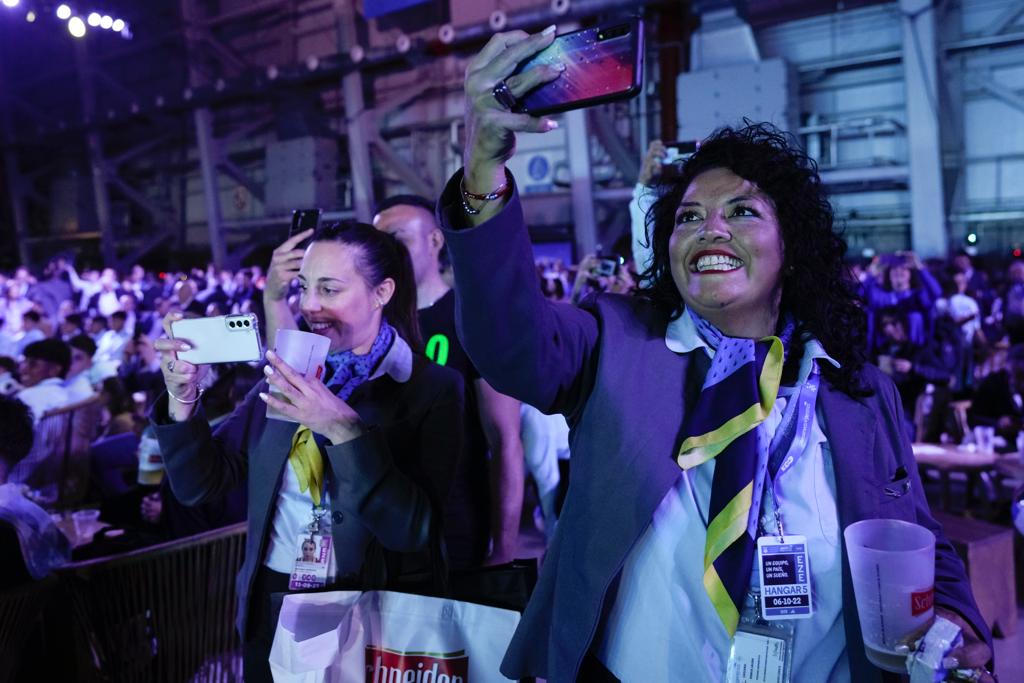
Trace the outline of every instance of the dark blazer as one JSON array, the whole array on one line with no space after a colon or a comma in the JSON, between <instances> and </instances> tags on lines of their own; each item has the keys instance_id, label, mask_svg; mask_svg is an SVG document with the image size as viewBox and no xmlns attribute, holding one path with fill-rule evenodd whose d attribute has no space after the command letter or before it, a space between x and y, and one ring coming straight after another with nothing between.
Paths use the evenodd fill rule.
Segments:
<instances>
[{"instance_id":1,"label":"dark blazer","mask_svg":"<svg viewBox=\"0 0 1024 683\"><path fill-rule=\"evenodd\" d=\"M348 402L369 428L360 438L332 447L318 434L317 439L329 470L332 529L339 583L358 582L366 554L380 550L399 554L387 557L390 564L411 559L407 554L426 550L432 524L441 511L462 445L463 386L459 374L413 355L412 373L407 382L399 382L386 373L357 388ZM244 638L247 615L247 598L257 569L262 565L283 472L297 424L266 418L266 407L257 392L269 390L266 382L261 380L232 415L213 431L200 413L179 424L169 423L165 393L153 408L153 417L170 485L177 499L189 506L225 496L238 482L248 481L248 532L245 561L237 579L239 606L237 625Z\"/></svg>"},{"instance_id":2,"label":"dark blazer","mask_svg":"<svg viewBox=\"0 0 1024 683\"><path fill-rule=\"evenodd\" d=\"M680 447L688 400L699 390L709 364L704 353L675 354L664 343L668 316L643 299L603 294L581 309L547 302L539 292L531 248L517 194L502 212L483 225L463 230L451 229L461 210L457 174L440 198L439 213L454 266L460 339L483 376L494 388L550 413L565 413L571 427L572 477L557 531L534 593L501 668L510 679L535 674L556 683L573 681L614 597L614 587L627 556L652 519L655 509L678 479L680 471L673 458ZM911 520L933 529L937 535L935 603L959 612L984 634L988 632L972 598L961 561L929 513L909 443L902 429L902 408L894 385L875 368L867 367L863 377L876 393L871 398L856 400L823 383L819 397L835 471L840 526L871 517ZM865 658L845 549L843 553L844 616L852 680L878 680L881 674ZM891 486L893 480L903 478L910 487ZM896 489L898 497L886 496L885 487Z\"/></svg>"}]
</instances>

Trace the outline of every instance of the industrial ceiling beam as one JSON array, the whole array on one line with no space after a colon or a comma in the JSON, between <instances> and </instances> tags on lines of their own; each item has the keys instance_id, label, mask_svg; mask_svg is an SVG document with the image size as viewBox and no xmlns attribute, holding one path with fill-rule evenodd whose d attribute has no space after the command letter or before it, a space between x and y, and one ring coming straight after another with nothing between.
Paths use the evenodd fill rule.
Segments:
<instances>
[{"instance_id":1,"label":"industrial ceiling beam","mask_svg":"<svg viewBox=\"0 0 1024 683\"><path fill-rule=\"evenodd\" d=\"M1008 28L1013 25L1016 21L1024 12L1024 4L1018 3L1010 3L992 22L981 34L985 36L992 36L1001 34Z\"/></svg>"}]
</instances>

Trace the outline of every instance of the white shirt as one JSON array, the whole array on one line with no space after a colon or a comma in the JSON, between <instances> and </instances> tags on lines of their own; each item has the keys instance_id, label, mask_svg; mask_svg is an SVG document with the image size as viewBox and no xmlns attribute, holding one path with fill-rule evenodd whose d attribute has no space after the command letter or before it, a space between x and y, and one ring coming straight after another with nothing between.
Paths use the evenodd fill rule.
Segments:
<instances>
[{"instance_id":1,"label":"white shirt","mask_svg":"<svg viewBox=\"0 0 1024 683\"><path fill-rule=\"evenodd\" d=\"M45 333L37 328L23 333L18 340L16 349L18 357L19 356L23 355L25 348L31 344L38 341L44 340L46 337Z\"/></svg>"},{"instance_id":2,"label":"white shirt","mask_svg":"<svg viewBox=\"0 0 1024 683\"><path fill-rule=\"evenodd\" d=\"M61 407L70 403L68 393L64 387L64 381L59 378L48 378L31 387L24 388L16 394L16 398L27 404L32 411L36 424L40 420L45 412L52 409Z\"/></svg>"},{"instance_id":3,"label":"white shirt","mask_svg":"<svg viewBox=\"0 0 1024 683\"><path fill-rule=\"evenodd\" d=\"M119 331L109 329L103 332L97 341L97 350L93 357L95 362L99 363L108 362L118 364L122 361L124 348L131 338L131 332L127 324Z\"/></svg>"},{"instance_id":4,"label":"white shirt","mask_svg":"<svg viewBox=\"0 0 1024 683\"><path fill-rule=\"evenodd\" d=\"M94 388L90 381L88 376L89 370L85 370L72 377L67 379L64 383L64 387L68 395L69 403L75 403L86 400L95 394Z\"/></svg>"},{"instance_id":5,"label":"white shirt","mask_svg":"<svg viewBox=\"0 0 1024 683\"><path fill-rule=\"evenodd\" d=\"M300 492L297 478L292 467L286 463L281 478L264 565L273 571L291 575L299 549L297 542L298 536L304 533L312 520L312 500L308 492ZM387 374L400 384L408 381L411 376L413 358L411 349L405 341L396 335L392 346L370 379ZM324 533L329 534L331 523L329 486L325 485L321 503L329 512L322 517L321 525ZM329 579L333 579L336 573L334 552L332 554L328 575Z\"/></svg>"},{"instance_id":6,"label":"white shirt","mask_svg":"<svg viewBox=\"0 0 1024 683\"><path fill-rule=\"evenodd\" d=\"M731 641L703 586L703 554L707 530L694 504L694 496L705 518L709 507L715 459L692 469L693 497L682 474L657 508L647 529L627 556L616 597L605 628L596 644L598 658L622 681L724 681ZM810 619L796 620L792 680L844 683L850 680L842 608L840 537L830 450L816 414L808 444L800 457L778 482L779 503L786 533L805 535L808 540L815 612ZM698 333L687 312L666 329L666 346L677 354L703 347L710 357L714 354ZM810 372L812 358L831 360L815 340L806 343L797 384L803 384ZM765 424L769 436L778 428L788 397L780 395ZM758 571L754 566L752 587L758 587Z\"/></svg>"}]
</instances>

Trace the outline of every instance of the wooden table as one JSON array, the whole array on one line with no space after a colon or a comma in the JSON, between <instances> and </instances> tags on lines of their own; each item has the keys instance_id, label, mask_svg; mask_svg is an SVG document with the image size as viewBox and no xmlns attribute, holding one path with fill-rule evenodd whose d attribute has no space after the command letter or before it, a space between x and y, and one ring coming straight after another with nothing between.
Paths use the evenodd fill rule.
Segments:
<instances>
[{"instance_id":1,"label":"wooden table","mask_svg":"<svg viewBox=\"0 0 1024 683\"><path fill-rule=\"evenodd\" d=\"M945 510L949 510L950 494L950 472L963 472L967 478L967 507L973 503L973 491L976 484L987 473L995 470L1000 462L1012 460L1019 462L1017 455L1003 455L979 452L973 446L960 446L944 444L914 443L912 447L915 458L920 466L937 470L940 476L941 488L940 507ZM986 508L990 507L993 501L985 496L984 501Z\"/></svg>"}]
</instances>

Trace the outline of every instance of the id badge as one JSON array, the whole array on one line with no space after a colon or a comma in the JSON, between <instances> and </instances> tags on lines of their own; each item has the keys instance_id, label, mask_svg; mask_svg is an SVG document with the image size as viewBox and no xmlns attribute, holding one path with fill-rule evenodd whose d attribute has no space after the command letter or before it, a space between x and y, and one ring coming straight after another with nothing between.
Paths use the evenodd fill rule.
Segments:
<instances>
[{"instance_id":1,"label":"id badge","mask_svg":"<svg viewBox=\"0 0 1024 683\"><path fill-rule=\"evenodd\" d=\"M797 535L785 535L785 543L780 543L777 536L762 536L757 539L757 553L761 584L760 599L760 616L766 621L808 618L813 614L811 587L811 577L806 537Z\"/></svg>"},{"instance_id":2,"label":"id badge","mask_svg":"<svg viewBox=\"0 0 1024 683\"><path fill-rule=\"evenodd\" d=\"M765 626L761 627L745 624L737 630L732 641L726 674L727 683L788 683L790 676L792 641L791 633Z\"/></svg>"},{"instance_id":3,"label":"id badge","mask_svg":"<svg viewBox=\"0 0 1024 683\"><path fill-rule=\"evenodd\" d=\"M332 549L331 550L332 539L331 535L307 534L301 534L296 537L296 558L289 582L289 590L300 590L319 589L326 585Z\"/></svg>"}]
</instances>

